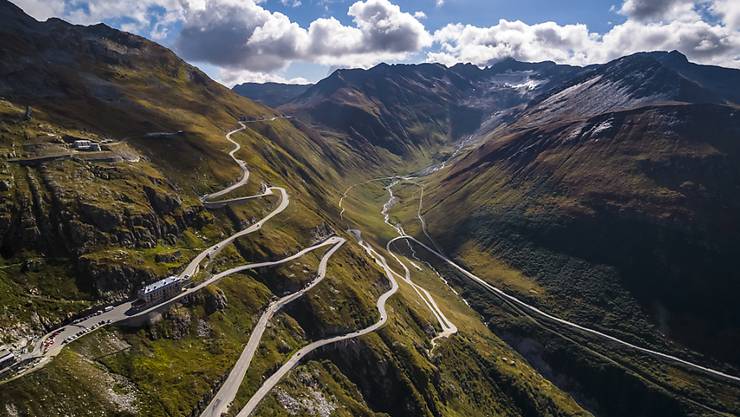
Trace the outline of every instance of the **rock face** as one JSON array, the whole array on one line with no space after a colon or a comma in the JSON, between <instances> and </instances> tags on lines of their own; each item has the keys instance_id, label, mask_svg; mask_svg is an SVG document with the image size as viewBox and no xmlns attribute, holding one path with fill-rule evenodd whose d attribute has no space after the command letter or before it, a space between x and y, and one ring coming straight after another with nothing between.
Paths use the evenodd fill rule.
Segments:
<instances>
[{"instance_id":1,"label":"rock face","mask_svg":"<svg viewBox=\"0 0 740 417\"><path fill-rule=\"evenodd\" d=\"M168 263L173 262L181 258L181 252L178 250L175 251L171 253L159 254L155 254L155 261L159 263Z\"/></svg>"},{"instance_id":2,"label":"rock face","mask_svg":"<svg viewBox=\"0 0 740 417\"><path fill-rule=\"evenodd\" d=\"M116 298L124 298L134 293L136 289L140 287L141 283L154 281L157 277L151 272L146 269L124 264L115 264L105 261L98 261L85 257L81 257L77 263L77 272L88 281L94 293L100 296L111 293L116 293L120 295Z\"/></svg>"},{"instance_id":3,"label":"rock face","mask_svg":"<svg viewBox=\"0 0 740 417\"><path fill-rule=\"evenodd\" d=\"M98 206L85 202L80 202L78 206L81 218L84 222L92 225L102 232L110 232L112 231L121 224L121 218L115 213Z\"/></svg>"},{"instance_id":4,"label":"rock face","mask_svg":"<svg viewBox=\"0 0 740 417\"><path fill-rule=\"evenodd\" d=\"M150 326L149 330L152 340L163 338L179 340L189 335L193 329L193 319L188 309L180 305L175 305L167 311L164 315L165 320L159 321Z\"/></svg>"},{"instance_id":5,"label":"rock face","mask_svg":"<svg viewBox=\"0 0 740 417\"><path fill-rule=\"evenodd\" d=\"M1 245L6 253L13 254L25 248L58 255L72 254L79 255L107 246L117 246L147 248L156 246L159 241L172 241L189 227L201 227L209 222L209 217L200 204L185 206L173 190L167 191L161 186L150 184L158 179L133 174L122 189L118 179L131 173L125 169L113 170L102 175L90 167L73 163L64 165L42 166L37 169L26 168L27 186L16 188L13 202L7 206L0 207L0 218L9 219L7 226L0 233ZM75 182L70 182L70 177L79 175Z\"/></svg>"},{"instance_id":6,"label":"rock face","mask_svg":"<svg viewBox=\"0 0 740 417\"><path fill-rule=\"evenodd\" d=\"M218 311L224 310L227 306L227 300L226 296L222 290L218 288L216 288L207 292L205 298L205 309L207 314L212 314Z\"/></svg>"},{"instance_id":7,"label":"rock face","mask_svg":"<svg viewBox=\"0 0 740 417\"><path fill-rule=\"evenodd\" d=\"M0 208L0 248L3 256L11 258L25 252L37 253L40 258L45 256L69 258L78 284L93 295L108 300L123 300L133 295L142 282L150 282L157 278L151 267L126 257L120 259L100 258L93 255L117 248L135 250L175 244L185 230L202 228L211 221L211 217L195 198L193 204L184 204L173 188L154 171L145 175L123 165L97 166L75 161L32 167L13 167L16 178L22 178L14 187L0 193L3 198ZM155 262L165 263L178 261L179 253L159 255Z\"/></svg>"},{"instance_id":8,"label":"rock face","mask_svg":"<svg viewBox=\"0 0 740 417\"><path fill-rule=\"evenodd\" d=\"M156 190L149 186L145 186L143 189L152 206L158 214L170 214L180 207L182 203L181 199L175 194L166 193Z\"/></svg>"}]
</instances>

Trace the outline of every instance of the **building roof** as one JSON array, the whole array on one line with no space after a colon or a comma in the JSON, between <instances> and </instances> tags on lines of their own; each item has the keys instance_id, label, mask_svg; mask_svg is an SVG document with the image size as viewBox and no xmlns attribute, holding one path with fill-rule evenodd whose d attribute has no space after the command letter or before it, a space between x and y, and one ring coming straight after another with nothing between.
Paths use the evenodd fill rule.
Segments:
<instances>
[{"instance_id":1,"label":"building roof","mask_svg":"<svg viewBox=\"0 0 740 417\"><path fill-rule=\"evenodd\" d=\"M181 280L179 276L171 276L164 279L155 282L148 285L143 288L143 294L146 294L156 290L162 288L169 286Z\"/></svg>"}]
</instances>

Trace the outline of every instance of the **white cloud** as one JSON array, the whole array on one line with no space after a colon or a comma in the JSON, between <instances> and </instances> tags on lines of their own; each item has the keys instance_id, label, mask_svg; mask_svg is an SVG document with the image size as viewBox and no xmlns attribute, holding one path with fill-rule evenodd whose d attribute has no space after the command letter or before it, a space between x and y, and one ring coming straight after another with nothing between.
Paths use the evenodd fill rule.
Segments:
<instances>
[{"instance_id":1,"label":"white cloud","mask_svg":"<svg viewBox=\"0 0 740 417\"><path fill-rule=\"evenodd\" d=\"M696 2L692 0L626 0L620 9L620 13L634 20L646 22L657 21L670 22L676 20L696 21L700 18L695 9Z\"/></svg>"},{"instance_id":2,"label":"white cloud","mask_svg":"<svg viewBox=\"0 0 740 417\"><path fill-rule=\"evenodd\" d=\"M413 15L414 17L419 20L425 19L428 16L422 11L417 11L413 13Z\"/></svg>"},{"instance_id":3,"label":"white cloud","mask_svg":"<svg viewBox=\"0 0 740 417\"><path fill-rule=\"evenodd\" d=\"M359 1L349 6L348 15L353 18L354 26L346 26L333 17L315 19L306 30L281 13L268 11L252 0L206 0L197 7L187 8L184 15L184 23L175 45L177 50L190 60L206 62L223 67L259 72L271 71L283 68L292 61L301 60L330 65L366 66L385 60L401 59L411 53L415 53L432 44L432 38L418 19L387 0L369 0Z\"/></svg>"},{"instance_id":4,"label":"white cloud","mask_svg":"<svg viewBox=\"0 0 740 417\"><path fill-rule=\"evenodd\" d=\"M349 8L348 15L352 16L355 23L363 35L363 40L360 46L367 51L385 51L399 53L417 51L431 44L431 37L427 32L423 24L410 14L401 11L399 6L393 4L386 0L366 0L356 2Z\"/></svg>"},{"instance_id":5,"label":"white cloud","mask_svg":"<svg viewBox=\"0 0 740 417\"><path fill-rule=\"evenodd\" d=\"M481 65L506 57L513 57L520 60L529 61L551 60L579 64L587 63L589 58L586 53L597 45L598 34L590 33L584 24L562 26L552 22L529 25L520 21L509 21L502 19L496 25L486 28L460 24L448 25L435 32L434 37L440 51L428 53L428 59L449 65L459 62L469 62Z\"/></svg>"},{"instance_id":6,"label":"white cloud","mask_svg":"<svg viewBox=\"0 0 740 417\"><path fill-rule=\"evenodd\" d=\"M605 34L592 33L583 24L565 25L549 22L530 25L520 21L500 20L496 25L485 27L457 24L449 24L434 33L434 41L437 48L427 52L427 60L447 64L466 62L483 65L505 57L528 61L552 60L556 62L580 65L604 62L634 52L658 50L679 50L696 62L740 68L740 33L737 29L740 18L740 7L737 1L714 0L708 10L723 20L723 24L710 23L702 19L692 5L680 0L669 1L627 0L620 11L629 17L624 23L614 26Z\"/></svg>"},{"instance_id":7,"label":"white cloud","mask_svg":"<svg viewBox=\"0 0 740 417\"><path fill-rule=\"evenodd\" d=\"M740 67L740 33L730 30L722 25L712 25L703 21L686 22L676 21L666 24L643 24L629 20L623 24L616 26L609 32L603 36L600 48L605 59L609 59L629 53L648 50L679 50L688 56L691 60L704 63L721 65L731 67Z\"/></svg>"},{"instance_id":8,"label":"white cloud","mask_svg":"<svg viewBox=\"0 0 740 417\"><path fill-rule=\"evenodd\" d=\"M245 70L238 70L220 69L217 77L218 81L227 86L232 87L237 84L248 82L254 82L258 83L273 82L292 84L309 84L310 82L304 78L300 77L292 78L286 78L280 75L272 73L256 72Z\"/></svg>"},{"instance_id":9,"label":"white cloud","mask_svg":"<svg viewBox=\"0 0 740 417\"><path fill-rule=\"evenodd\" d=\"M740 1L736 0L714 0L710 7L711 11L720 17L725 25L730 29L737 31L740 30Z\"/></svg>"}]
</instances>

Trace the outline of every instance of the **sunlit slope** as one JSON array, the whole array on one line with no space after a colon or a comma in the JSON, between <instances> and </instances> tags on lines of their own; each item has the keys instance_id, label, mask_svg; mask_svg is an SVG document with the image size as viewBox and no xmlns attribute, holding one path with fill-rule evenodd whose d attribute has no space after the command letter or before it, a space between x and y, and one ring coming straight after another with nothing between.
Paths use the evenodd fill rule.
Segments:
<instances>
[{"instance_id":1,"label":"sunlit slope","mask_svg":"<svg viewBox=\"0 0 740 417\"><path fill-rule=\"evenodd\" d=\"M17 152L17 157L2 159L2 216L0 222L3 258L0 271L2 343L23 343L80 315L130 298L141 285L181 271L194 255L268 214L278 202L272 197L207 211L199 197L234 183L242 172L227 155L231 147L223 133L235 128L237 118L263 119L233 137L242 147L237 156L251 168L250 183L233 195L254 195L263 183L287 188L291 204L260 230L229 245L194 278L199 281L235 265L285 258L333 232L352 240L337 220L337 202L345 183L367 176L370 158L338 137L326 135L295 120L271 119L278 113L231 93L160 46L104 26L81 27L54 20L41 24L32 20L8 3L0 3L2 62L2 154ZM94 332L65 347L61 355L42 369L1 386L0 415L199 415L232 367L260 315L272 299L305 286L315 274L318 253L281 267L233 275L143 321ZM461 415L486 415L491 408L501 415L570 415L583 412L571 398L525 366L498 361L515 354L490 335L476 336L482 324L473 316L467 331L471 338L430 354L433 319L405 289L388 307L393 322L378 333L316 352L279 387L289 398L315 398L317 379L325 397L348 415ZM313 340L362 328L377 320L376 298L388 288L381 271L358 246L347 244L332 259L325 281L274 318L234 403L242 406L262 381L298 348ZM64 148L59 141L67 136L103 142L107 138L125 158L113 161L89 160L80 156L38 164L25 163L31 154ZM283 416L291 403L277 390L258 412ZM491 341L497 345L474 350L477 341ZM469 313L457 299L455 306L461 317ZM27 103L33 108L30 120L22 119ZM517 373L527 368L527 377L520 382Z\"/></svg>"},{"instance_id":2,"label":"sunlit slope","mask_svg":"<svg viewBox=\"0 0 740 417\"><path fill-rule=\"evenodd\" d=\"M737 374L737 333L740 317L733 301L737 288L735 261L739 256L738 221L740 173L738 169L740 121L736 107L713 104L656 105L547 122L536 113L526 114L508 129L501 129L449 169L438 173L429 185L424 212L434 237L444 250L506 289L539 306L581 324L594 327L638 344L655 347ZM566 348L572 344L560 341L557 349L544 343L534 350L525 343L533 334L519 326L497 325L496 330L510 332L510 343L544 361L539 370L550 368L581 381L565 389L592 398L609 389L608 378L591 366L575 365L590 354ZM702 374L662 379L661 375L679 371L653 371L650 360L633 368L654 376L648 379L671 390L693 393L689 397L720 410L736 411L737 386L723 381L704 382ZM624 402L606 401L594 409L610 415L635 412L639 409L619 408L629 403L626 396ZM600 351L628 361L635 352L612 350ZM589 109L582 95L573 95L580 108ZM571 105L568 98L558 102L562 109ZM492 301L481 300L478 308L486 308ZM688 405L675 408L689 414ZM546 331L539 340L552 340ZM643 395L632 392L630 398Z\"/></svg>"}]
</instances>

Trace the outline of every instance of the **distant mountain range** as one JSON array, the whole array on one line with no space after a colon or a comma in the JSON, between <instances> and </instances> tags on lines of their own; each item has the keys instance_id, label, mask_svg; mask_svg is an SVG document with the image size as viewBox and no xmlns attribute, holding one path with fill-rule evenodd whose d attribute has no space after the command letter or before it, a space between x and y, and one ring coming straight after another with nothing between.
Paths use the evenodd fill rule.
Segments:
<instances>
[{"instance_id":1,"label":"distant mountain range","mask_svg":"<svg viewBox=\"0 0 740 417\"><path fill-rule=\"evenodd\" d=\"M558 65L552 62L527 63L508 58L484 69L467 63L448 67L439 64L395 65L380 64L367 70L357 69L338 70L314 85L298 86L272 83L235 86L234 91L258 101L268 100L282 110L295 114L318 125L382 147L397 155L418 152L418 147L427 148L474 133L478 135L512 122L520 116L528 123L539 123L571 117L580 117L653 104L684 103L706 103L739 105L740 95L735 87L740 83L739 70L690 63L681 53L669 52L639 53L604 64L585 67Z\"/></svg>"},{"instance_id":2,"label":"distant mountain range","mask_svg":"<svg viewBox=\"0 0 740 417\"><path fill-rule=\"evenodd\" d=\"M272 82L264 83L244 83L236 85L232 88L236 93L256 101L272 107L277 107L288 102L294 98L300 95L310 88L312 84L288 84Z\"/></svg>"}]
</instances>

